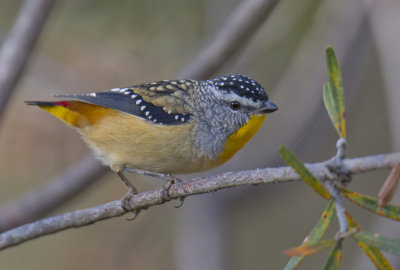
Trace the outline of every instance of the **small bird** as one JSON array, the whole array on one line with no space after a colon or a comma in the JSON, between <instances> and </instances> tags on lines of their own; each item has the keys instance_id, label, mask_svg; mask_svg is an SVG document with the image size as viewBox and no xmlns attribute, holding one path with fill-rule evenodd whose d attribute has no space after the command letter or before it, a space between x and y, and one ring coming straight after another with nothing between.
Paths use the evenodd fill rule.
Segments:
<instances>
[{"instance_id":1,"label":"small bird","mask_svg":"<svg viewBox=\"0 0 400 270\"><path fill-rule=\"evenodd\" d=\"M128 181L122 172L131 172L169 179L173 175L205 171L221 165L226 162L249 141L262 125L267 113L272 113L278 109L276 105L270 101L263 87L248 76L235 74L202 81L198 80L165 80L121 88L114 88L108 91L74 95L57 95L62 101L27 101L28 105L36 105L70 125L76 128L88 145L102 162L118 174L130 191L137 193L133 185Z\"/></svg>"}]
</instances>

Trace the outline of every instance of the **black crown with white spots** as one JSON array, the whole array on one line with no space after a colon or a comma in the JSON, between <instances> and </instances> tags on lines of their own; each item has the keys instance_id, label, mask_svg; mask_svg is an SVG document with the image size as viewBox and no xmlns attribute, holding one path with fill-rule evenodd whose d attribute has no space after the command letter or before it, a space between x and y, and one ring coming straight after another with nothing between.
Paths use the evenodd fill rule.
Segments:
<instances>
[{"instance_id":1,"label":"black crown with white spots","mask_svg":"<svg viewBox=\"0 0 400 270\"><path fill-rule=\"evenodd\" d=\"M226 76L222 76L208 81L218 90L225 91L228 93L233 92L239 96L244 97L251 99L255 102L260 101L264 101L268 100L268 97L262 86L254 80L249 77L245 75L237 74Z\"/></svg>"}]
</instances>

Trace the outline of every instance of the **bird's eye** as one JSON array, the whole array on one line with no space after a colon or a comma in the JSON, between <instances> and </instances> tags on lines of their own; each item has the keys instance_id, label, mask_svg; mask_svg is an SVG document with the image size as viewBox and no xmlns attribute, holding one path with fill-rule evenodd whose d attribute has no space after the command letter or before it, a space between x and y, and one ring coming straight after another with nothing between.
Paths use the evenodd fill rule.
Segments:
<instances>
[{"instance_id":1,"label":"bird's eye","mask_svg":"<svg viewBox=\"0 0 400 270\"><path fill-rule=\"evenodd\" d=\"M241 105L238 101L232 101L230 105L232 110L236 110L235 111L240 109Z\"/></svg>"}]
</instances>

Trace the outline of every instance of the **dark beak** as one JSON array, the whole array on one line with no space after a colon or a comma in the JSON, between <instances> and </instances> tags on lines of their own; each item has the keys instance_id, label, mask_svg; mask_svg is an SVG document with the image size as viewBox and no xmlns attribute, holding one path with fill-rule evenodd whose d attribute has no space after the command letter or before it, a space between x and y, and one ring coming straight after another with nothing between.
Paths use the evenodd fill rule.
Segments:
<instances>
[{"instance_id":1,"label":"dark beak","mask_svg":"<svg viewBox=\"0 0 400 270\"><path fill-rule=\"evenodd\" d=\"M260 108L259 112L262 113L266 114L267 113L271 113L277 110L278 110L278 109L277 105L276 105L270 101L267 101L262 108Z\"/></svg>"}]
</instances>

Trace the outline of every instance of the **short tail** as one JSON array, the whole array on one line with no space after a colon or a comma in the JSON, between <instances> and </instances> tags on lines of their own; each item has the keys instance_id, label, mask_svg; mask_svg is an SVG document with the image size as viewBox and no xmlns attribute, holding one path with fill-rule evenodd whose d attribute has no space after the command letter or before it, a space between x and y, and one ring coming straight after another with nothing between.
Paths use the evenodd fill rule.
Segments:
<instances>
[{"instance_id":1,"label":"short tail","mask_svg":"<svg viewBox=\"0 0 400 270\"><path fill-rule=\"evenodd\" d=\"M108 114L111 109L106 108L99 106L83 102L70 100L70 101L28 101L24 102L28 105L34 105L38 106L44 110L60 119L68 124L78 128L93 124L100 119Z\"/></svg>"},{"instance_id":2,"label":"short tail","mask_svg":"<svg viewBox=\"0 0 400 270\"><path fill-rule=\"evenodd\" d=\"M73 126L76 127L80 127L82 123L82 115L78 112L72 109L71 105L77 101L57 101L53 102L47 101L26 101L25 103L28 105L34 105L38 106L44 110L55 116L68 124Z\"/></svg>"}]
</instances>

